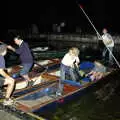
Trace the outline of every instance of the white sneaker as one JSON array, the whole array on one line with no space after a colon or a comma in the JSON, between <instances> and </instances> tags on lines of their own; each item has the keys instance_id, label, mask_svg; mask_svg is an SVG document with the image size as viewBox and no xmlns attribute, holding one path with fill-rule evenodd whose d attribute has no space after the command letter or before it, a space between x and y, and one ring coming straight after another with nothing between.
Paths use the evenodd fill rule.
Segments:
<instances>
[{"instance_id":1,"label":"white sneaker","mask_svg":"<svg viewBox=\"0 0 120 120\"><path fill-rule=\"evenodd\" d=\"M7 100L5 100L3 101L3 105L7 106L8 105L12 105L13 104L13 100L11 99Z\"/></svg>"},{"instance_id":2,"label":"white sneaker","mask_svg":"<svg viewBox=\"0 0 120 120\"><path fill-rule=\"evenodd\" d=\"M62 93L59 91L57 91L56 94L56 96L62 96Z\"/></svg>"}]
</instances>

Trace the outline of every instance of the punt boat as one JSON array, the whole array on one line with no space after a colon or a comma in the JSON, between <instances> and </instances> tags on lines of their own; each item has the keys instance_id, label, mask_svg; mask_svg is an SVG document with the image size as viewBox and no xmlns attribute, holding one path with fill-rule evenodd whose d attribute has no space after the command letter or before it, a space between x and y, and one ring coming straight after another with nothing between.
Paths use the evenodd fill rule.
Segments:
<instances>
[{"instance_id":1,"label":"punt boat","mask_svg":"<svg viewBox=\"0 0 120 120\"><path fill-rule=\"evenodd\" d=\"M27 87L20 83L25 81L20 79L23 79L19 77L14 79L19 82L15 84L20 84L20 86L24 86L25 87L17 87L12 96L15 102L13 106L12 107L27 114L34 116L38 116L35 118L41 119L39 115L37 114L42 113L54 109L60 105L64 105L65 104L69 101L73 100L79 96L79 97L85 94L91 89L98 89L96 86L99 86L99 88L104 84L106 84L108 81L109 80L105 78L115 70L109 71L107 71L104 76L100 79L92 81L91 82L89 78L82 78L82 83L78 81L78 82L66 79L67 80L62 81L63 87L63 91L61 95L57 94L56 94L59 89L59 84L60 84L59 80L60 76L60 69L59 71L60 64L60 60L57 59L51 60L45 64L36 63L33 68L33 70L29 73L31 79L36 79L39 81L41 82L38 82L32 86ZM19 71L21 67L20 66L16 66L14 69L8 70L11 75L15 73L14 72ZM41 66L47 69L41 72L38 68L41 68Z\"/></svg>"},{"instance_id":2,"label":"punt boat","mask_svg":"<svg viewBox=\"0 0 120 120\"><path fill-rule=\"evenodd\" d=\"M14 92L12 97L14 98L15 102L14 106L16 109L26 113L29 113L33 115L38 115L38 113L43 113L47 111L52 111L50 110L54 109L60 105L62 105L68 102L69 101L73 100L79 96L79 97L85 94L91 89L99 89L95 86L99 86L99 88L104 84L105 84L109 81L105 78L108 76L115 70L109 71L105 73L104 77L103 77L100 79L92 81L91 82L89 78L82 78L82 84L81 82L77 82L70 80L65 79L67 80L62 81L63 87L63 91L61 95L56 94L59 89L59 87L58 87L60 83L59 80L60 74L59 68L54 70L52 65L52 70L50 71L51 70L46 71L41 75L44 80L47 81L46 84L42 84L40 83L23 89L17 90ZM47 82L50 81L52 82Z\"/></svg>"}]
</instances>

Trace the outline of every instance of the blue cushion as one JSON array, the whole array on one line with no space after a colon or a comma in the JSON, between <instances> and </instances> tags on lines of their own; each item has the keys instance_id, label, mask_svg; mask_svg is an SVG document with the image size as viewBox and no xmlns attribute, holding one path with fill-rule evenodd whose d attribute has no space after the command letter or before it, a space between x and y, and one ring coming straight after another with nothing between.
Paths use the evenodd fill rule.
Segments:
<instances>
[{"instance_id":1,"label":"blue cushion","mask_svg":"<svg viewBox=\"0 0 120 120\"><path fill-rule=\"evenodd\" d=\"M82 62L79 67L81 70L92 69L94 68L94 63L87 61L86 62Z\"/></svg>"},{"instance_id":2,"label":"blue cushion","mask_svg":"<svg viewBox=\"0 0 120 120\"><path fill-rule=\"evenodd\" d=\"M82 79L82 81L89 82L91 81L90 78L86 77Z\"/></svg>"}]
</instances>

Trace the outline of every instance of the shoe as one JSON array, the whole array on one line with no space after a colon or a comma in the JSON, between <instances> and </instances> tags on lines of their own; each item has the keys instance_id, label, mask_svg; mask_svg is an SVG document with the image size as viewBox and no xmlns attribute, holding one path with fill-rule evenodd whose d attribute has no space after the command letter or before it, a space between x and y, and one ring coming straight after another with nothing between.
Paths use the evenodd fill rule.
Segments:
<instances>
[{"instance_id":1,"label":"shoe","mask_svg":"<svg viewBox=\"0 0 120 120\"><path fill-rule=\"evenodd\" d=\"M62 93L59 91L57 91L56 94L56 96L62 96Z\"/></svg>"},{"instance_id":2,"label":"shoe","mask_svg":"<svg viewBox=\"0 0 120 120\"><path fill-rule=\"evenodd\" d=\"M7 99L9 100L4 100L3 103L3 105L7 106L8 105L13 105L13 100L11 99Z\"/></svg>"}]
</instances>

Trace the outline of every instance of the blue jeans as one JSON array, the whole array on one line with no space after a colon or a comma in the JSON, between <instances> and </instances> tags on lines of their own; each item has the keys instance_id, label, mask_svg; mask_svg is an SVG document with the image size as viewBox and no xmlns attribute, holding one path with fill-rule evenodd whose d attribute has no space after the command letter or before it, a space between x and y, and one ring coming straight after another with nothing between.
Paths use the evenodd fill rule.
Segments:
<instances>
[{"instance_id":1,"label":"blue jeans","mask_svg":"<svg viewBox=\"0 0 120 120\"><path fill-rule=\"evenodd\" d=\"M106 47L104 48L102 55L105 59L107 52L109 52L109 63L113 63L113 57L111 53L113 52L113 47L108 47L108 49ZM107 50L109 49L110 51ZM110 51L112 51L110 52Z\"/></svg>"},{"instance_id":2,"label":"blue jeans","mask_svg":"<svg viewBox=\"0 0 120 120\"><path fill-rule=\"evenodd\" d=\"M22 64L23 67L20 71L20 75L24 75L28 74L28 73L32 67L33 63L26 63Z\"/></svg>"},{"instance_id":3,"label":"blue jeans","mask_svg":"<svg viewBox=\"0 0 120 120\"><path fill-rule=\"evenodd\" d=\"M33 65L33 63L26 63L22 64L23 68L20 70L20 72L13 74L12 77L15 78L19 77L23 75L27 75L32 67Z\"/></svg>"},{"instance_id":4,"label":"blue jeans","mask_svg":"<svg viewBox=\"0 0 120 120\"><path fill-rule=\"evenodd\" d=\"M65 80L66 78L67 73L69 76L70 74L71 80L76 81L76 75L74 69L70 67L66 66L62 64L61 63L60 70L60 78L61 80Z\"/></svg>"},{"instance_id":5,"label":"blue jeans","mask_svg":"<svg viewBox=\"0 0 120 120\"><path fill-rule=\"evenodd\" d=\"M62 64L60 66L60 78L58 88L58 92L62 92L63 90L64 84L61 82L66 79L66 76L67 74L70 75L71 79L72 80L76 81L76 77L74 69L70 67L66 66Z\"/></svg>"}]
</instances>

